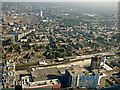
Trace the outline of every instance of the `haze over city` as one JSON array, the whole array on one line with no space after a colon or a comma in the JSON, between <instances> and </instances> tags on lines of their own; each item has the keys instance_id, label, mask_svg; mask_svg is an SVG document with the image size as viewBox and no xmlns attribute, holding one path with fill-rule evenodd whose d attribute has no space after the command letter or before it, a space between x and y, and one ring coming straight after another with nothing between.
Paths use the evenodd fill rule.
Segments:
<instances>
[{"instance_id":1,"label":"haze over city","mask_svg":"<svg viewBox=\"0 0 120 90\"><path fill-rule=\"evenodd\" d=\"M111 88L112 89L119 90L120 86L120 44L119 19L119 4L117 0L101 0L84 0L84 2L75 0L67 0L61 1L57 0L48 0L43 2L42 0L36 0L32 1L26 0L27 1L19 0L4 0L2 3L2 15L1 19L2 23L2 34L1 39L2 43L0 43L2 52L0 51L2 60L0 63L0 88L5 89L11 88L18 90L46 89L55 90L79 90L83 88L87 90L92 89L99 89L99 90Z\"/></svg>"},{"instance_id":2,"label":"haze over city","mask_svg":"<svg viewBox=\"0 0 120 90\"><path fill-rule=\"evenodd\" d=\"M1 2L119 2L119 0L83 0L85 1L81 0L4 0Z\"/></svg>"}]
</instances>

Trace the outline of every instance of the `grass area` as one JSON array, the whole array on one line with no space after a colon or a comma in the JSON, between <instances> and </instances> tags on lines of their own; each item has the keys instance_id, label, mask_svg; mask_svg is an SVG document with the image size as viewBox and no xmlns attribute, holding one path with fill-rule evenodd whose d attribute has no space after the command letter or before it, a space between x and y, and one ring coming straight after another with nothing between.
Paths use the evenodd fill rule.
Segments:
<instances>
[{"instance_id":1,"label":"grass area","mask_svg":"<svg viewBox=\"0 0 120 90\"><path fill-rule=\"evenodd\" d=\"M99 25L101 23L92 23L90 24L95 24Z\"/></svg>"},{"instance_id":2,"label":"grass area","mask_svg":"<svg viewBox=\"0 0 120 90\"><path fill-rule=\"evenodd\" d=\"M30 75L30 69L27 70Z\"/></svg>"},{"instance_id":3,"label":"grass area","mask_svg":"<svg viewBox=\"0 0 120 90\"><path fill-rule=\"evenodd\" d=\"M37 58L42 58L46 56L40 55L38 55Z\"/></svg>"},{"instance_id":4,"label":"grass area","mask_svg":"<svg viewBox=\"0 0 120 90\"><path fill-rule=\"evenodd\" d=\"M23 70L21 69L25 70L23 69L29 69L29 66L33 66L38 65L37 61L36 63L26 64L20 65L16 65L15 69L18 70Z\"/></svg>"},{"instance_id":5,"label":"grass area","mask_svg":"<svg viewBox=\"0 0 120 90\"><path fill-rule=\"evenodd\" d=\"M23 58L18 58L20 59L16 59L15 61L20 60L26 60Z\"/></svg>"}]
</instances>

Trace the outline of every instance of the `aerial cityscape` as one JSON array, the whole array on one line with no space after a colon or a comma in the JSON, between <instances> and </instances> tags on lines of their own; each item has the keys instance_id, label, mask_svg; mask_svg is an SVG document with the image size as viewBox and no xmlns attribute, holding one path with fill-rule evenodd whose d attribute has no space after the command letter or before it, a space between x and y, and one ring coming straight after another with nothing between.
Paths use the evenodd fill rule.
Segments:
<instances>
[{"instance_id":1,"label":"aerial cityscape","mask_svg":"<svg viewBox=\"0 0 120 90\"><path fill-rule=\"evenodd\" d=\"M119 30L120 22L119 24L120 17L119 19L120 13L119 4L115 2L99 2L101 3L93 2L33 2L2 2L2 17L0 17L2 23L0 24L2 28L1 43L0 42L1 48L1 56L2 60L0 62L0 88L4 89L27 90L33 90L31 89L40 90L77 90L86 89L84 90L94 89L105 90L103 89L120 90L120 34Z\"/></svg>"}]
</instances>

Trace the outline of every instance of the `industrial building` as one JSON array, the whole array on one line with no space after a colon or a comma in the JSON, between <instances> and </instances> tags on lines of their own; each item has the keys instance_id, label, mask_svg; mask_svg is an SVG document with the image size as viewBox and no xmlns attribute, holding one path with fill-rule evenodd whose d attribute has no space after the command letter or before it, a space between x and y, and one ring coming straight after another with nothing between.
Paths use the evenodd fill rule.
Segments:
<instances>
[{"instance_id":1,"label":"industrial building","mask_svg":"<svg viewBox=\"0 0 120 90\"><path fill-rule=\"evenodd\" d=\"M103 62L101 62L101 71L103 69L107 71L113 70L111 67L106 64L103 64Z\"/></svg>"},{"instance_id":2,"label":"industrial building","mask_svg":"<svg viewBox=\"0 0 120 90\"><path fill-rule=\"evenodd\" d=\"M56 68L47 68L45 69L39 69L31 71L31 74L21 75L20 79L21 78L20 82L21 84L21 88L24 90L37 89L44 88L45 89L50 88L48 89L53 90L61 88L61 84L59 80L61 76L61 75L58 69Z\"/></svg>"},{"instance_id":3,"label":"industrial building","mask_svg":"<svg viewBox=\"0 0 120 90\"><path fill-rule=\"evenodd\" d=\"M61 84L59 80L58 79L44 80L40 81L30 82L29 78L30 80L30 77L29 76L25 76L23 77L22 78L22 90L28 90L37 89L44 88L44 90L46 89L53 90L60 89L61 88Z\"/></svg>"},{"instance_id":4,"label":"industrial building","mask_svg":"<svg viewBox=\"0 0 120 90\"><path fill-rule=\"evenodd\" d=\"M31 74L33 78L34 81L37 81L51 79L60 79L61 75L60 70L59 72L58 68L54 67L56 68L52 68L40 69L32 71Z\"/></svg>"},{"instance_id":5,"label":"industrial building","mask_svg":"<svg viewBox=\"0 0 120 90\"><path fill-rule=\"evenodd\" d=\"M97 88L98 84L99 77L100 73L99 75L98 70L97 73L94 69L92 72L89 72L87 69L83 68L77 66L77 67L72 68L74 67L67 67L65 71L66 83L66 87L70 87L83 86L87 86L89 88Z\"/></svg>"},{"instance_id":6,"label":"industrial building","mask_svg":"<svg viewBox=\"0 0 120 90\"><path fill-rule=\"evenodd\" d=\"M111 63L110 64L114 67L120 68L120 64L119 63L115 61L111 61Z\"/></svg>"}]
</instances>

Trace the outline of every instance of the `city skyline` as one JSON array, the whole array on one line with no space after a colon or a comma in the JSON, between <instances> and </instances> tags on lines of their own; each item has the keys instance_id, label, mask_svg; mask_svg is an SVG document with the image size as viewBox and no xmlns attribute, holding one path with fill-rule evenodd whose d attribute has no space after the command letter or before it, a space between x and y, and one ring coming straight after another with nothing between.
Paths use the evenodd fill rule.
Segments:
<instances>
[{"instance_id":1,"label":"city skyline","mask_svg":"<svg viewBox=\"0 0 120 90\"><path fill-rule=\"evenodd\" d=\"M85 1L81 0L2 0L2 2L119 2L120 0L83 0Z\"/></svg>"}]
</instances>

